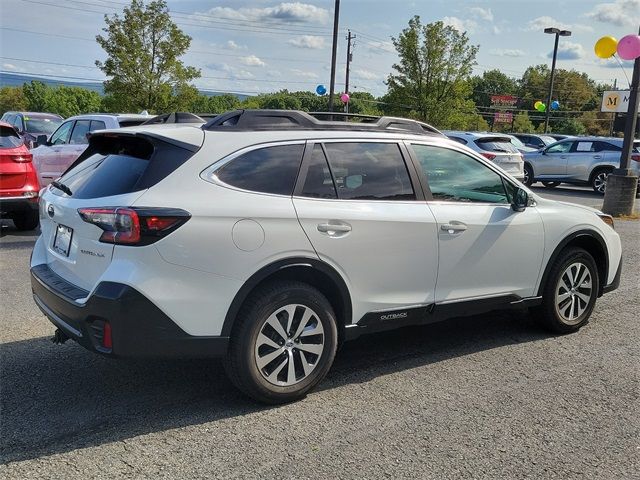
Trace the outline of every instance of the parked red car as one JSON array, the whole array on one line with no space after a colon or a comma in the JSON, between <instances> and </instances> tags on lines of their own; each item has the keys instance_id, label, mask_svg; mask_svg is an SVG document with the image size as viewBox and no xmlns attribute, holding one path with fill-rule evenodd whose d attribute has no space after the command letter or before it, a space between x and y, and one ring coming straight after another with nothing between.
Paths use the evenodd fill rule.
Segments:
<instances>
[{"instance_id":1,"label":"parked red car","mask_svg":"<svg viewBox=\"0 0 640 480\"><path fill-rule=\"evenodd\" d=\"M0 215L4 218L11 218L18 230L33 230L38 226L39 220L38 204L40 187L35 169L32 162L32 155L13 126L4 122L0 122Z\"/></svg>"}]
</instances>

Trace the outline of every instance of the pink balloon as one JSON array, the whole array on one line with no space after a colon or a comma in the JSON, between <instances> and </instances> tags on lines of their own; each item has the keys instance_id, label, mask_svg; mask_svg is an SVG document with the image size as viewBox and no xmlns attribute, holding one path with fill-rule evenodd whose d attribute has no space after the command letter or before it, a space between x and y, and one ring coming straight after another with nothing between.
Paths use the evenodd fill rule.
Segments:
<instances>
[{"instance_id":1,"label":"pink balloon","mask_svg":"<svg viewBox=\"0 0 640 480\"><path fill-rule=\"evenodd\" d=\"M631 34L624 37L619 40L617 47L617 52L620 58L627 60L632 60L636 58L640 57L640 35Z\"/></svg>"},{"instance_id":2,"label":"pink balloon","mask_svg":"<svg viewBox=\"0 0 640 480\"><path fill-rule=\"evenodd\" d=\"M344 103L348 103L350 99L350 98L349 94L345 93L343 93L340 97L341 101Z\"/></svg>"}]
</instances>

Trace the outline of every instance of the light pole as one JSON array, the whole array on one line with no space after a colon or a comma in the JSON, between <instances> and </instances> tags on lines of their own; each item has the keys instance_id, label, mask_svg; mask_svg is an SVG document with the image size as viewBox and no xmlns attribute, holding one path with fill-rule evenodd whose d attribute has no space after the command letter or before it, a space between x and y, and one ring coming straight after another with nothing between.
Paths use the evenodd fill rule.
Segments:
<instances>
[{"instance_id":1,"label":"light pole","mask_svg":"<svg viewBox=\"0 0 640 480\"><path fill-rule=\"evenodd\" d=\"M333 36L332 50L331 69L330 87L329 94L328 107L329 113L333 111L335 84L336 58L337 51L338 33L339 16L340 0L335 0L334 13ZM329 115L329 120L333 120L333 116Z\"/></svg>"},{"instance_id":2,"label":"light pole","mask_svg":"<svg viewBox=\"0 0 640 480\"><path fill-rule=\"evenodd\" d=\"M546 105L545 124L544 133L548 132L549 119L550 115L552 94L554 81L554 77L557 54L559 39L560 36L571 36L571 32L567 30L561 30L557 28L550 28L544 28L544 33L549 34L555 34L555 40L553 54L551 73L549 85L547 101Z\"/></svg>"}]
</instances>

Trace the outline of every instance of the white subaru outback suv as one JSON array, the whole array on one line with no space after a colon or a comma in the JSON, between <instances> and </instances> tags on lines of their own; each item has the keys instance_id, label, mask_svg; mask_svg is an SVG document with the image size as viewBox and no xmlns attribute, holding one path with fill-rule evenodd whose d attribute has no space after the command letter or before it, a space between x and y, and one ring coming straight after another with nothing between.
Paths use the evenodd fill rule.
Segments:
<instances>
[{"instance_id":1,"label":"white subaru outback suv","mask_svg":"<svg viewBox=\"0 0 640 480\"><path fill-rule=\"evenodd\" d=\"M503 308L530 307L547 328L559 333L575 332L588 321L598 297L618 287L621 270L621 244L610 217L592 209L540 198L484 157L419 122L384 117L373 123L320 121L300 111L242 111L225 113L203 126L144 126L94 133L87 151L41 196L41 232L30 260L34 301L57 328L54 339L61 343L70 337L91 351L114 357L153 356L223 356L226 370L236 386L257 400L278 404L300 398L321 381L330 368L340 343L363 334Z\"/></svg>"}]
</instances>

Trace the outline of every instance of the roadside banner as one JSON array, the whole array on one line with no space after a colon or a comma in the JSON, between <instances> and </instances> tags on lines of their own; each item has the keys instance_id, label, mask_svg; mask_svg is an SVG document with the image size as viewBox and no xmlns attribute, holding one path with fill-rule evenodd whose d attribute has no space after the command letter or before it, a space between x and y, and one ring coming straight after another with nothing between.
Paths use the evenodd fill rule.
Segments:
<instances>
[{"instance_id":1,"label":"roadside banner","mask_svg":"<svg viewBox=\"0 0 640 480\"><path fill-rule=\"evenodd\" d=\"M628 111L630 91L628 90L621 90L617 91L604 91L601 106L601 112L608 112L612 113L616 112L620 113L624 113Z\"/></svg>"}]
</instances>

